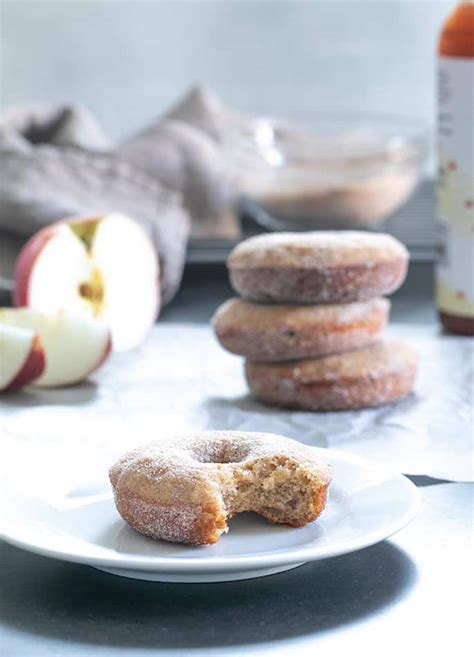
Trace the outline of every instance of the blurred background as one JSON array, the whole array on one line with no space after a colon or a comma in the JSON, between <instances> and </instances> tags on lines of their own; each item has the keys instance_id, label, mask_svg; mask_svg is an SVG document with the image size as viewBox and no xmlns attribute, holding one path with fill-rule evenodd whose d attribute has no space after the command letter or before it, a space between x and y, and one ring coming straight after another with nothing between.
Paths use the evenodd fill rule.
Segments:
<instances>
[{"instance_id":1,"label":"blurred background","mask_svg":"<svg viewBox=\"0 0 474 657\"><path fill-rule=\"evenodd\" d=\"M68 216L117 210L136 218L150 234L165 268L165 303L172 298L178 287L184 264L211 263L223 265L232 246L243 237L265 229L367 228L391 232L409 247L413 262L435 263L439 249L435 223L435 197L436 45L443 22L456 3L442 0L134 0L5 0L1 3L0 104L4 112L0 128L0 289L12 289L12 270L19 248L38 228ZM312 117L361 115L363 124L313 125L316 140L285 134L277 123L255 128L248 117L268 116L311 123ZM157 193L144 197L142 188L129 180L144 176ZM418 123L415 128L402 122L405 117ZM76 148L83 154L82 165L76 161ZM44 113L35 113L37 103L44 104ZM198 84L205 90L187 95ZM208 125L198 123L202 110ZM268 127L273 142L267 147Z\"/></svg>"},{"instance_id":2,"label":"blurred background","mask_svg":"<svg viewBox=\"0 0 474 657\"><path fill-rule=\"evenodd\" d=\"M266 1L258 0L54 1L3 0L1 31L1 102L3 106L34 101L79 102L89 108L112 137L124 137L159 115L194 83L202 82L219 94L228 105L245 111L290 116L302 109L377 112L417 117L434 126L435 80L435 45L442 21L456 3L442 0L354 0Z\"/></svg>"}]
</instances>

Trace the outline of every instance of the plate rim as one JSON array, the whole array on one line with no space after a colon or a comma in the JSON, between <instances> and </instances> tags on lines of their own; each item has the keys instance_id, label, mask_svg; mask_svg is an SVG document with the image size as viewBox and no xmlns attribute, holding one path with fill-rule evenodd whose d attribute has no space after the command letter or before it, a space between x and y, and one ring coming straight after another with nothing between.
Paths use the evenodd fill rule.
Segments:
<instances>
[{"instance_id":1,"label":"plate rim","mask_svg":"<svg viewBox=\"0 0 474 657\"><path fill-rule=\"evenodd\" d=\"M407 505L405 511L381 527L344 542L334 544L294 546L276 551L258 554L237 556L219 556L198 558L192 557L135 556L125 556L113 553L108 556L93 556L33 543L17 537L4 526L0 530L0 539L11 545L38 555L63 561L91 566L117 568L146 572L181 573L206 573L235 572L266 567L270 568L297 563L320 560L344 555L376 544L388 538L406 526L416 515L420 507L421 497L418 488L406 475L388 468L378 461L361 457L343 450L315 447L329 461L340 462L357 467L376 469L388 480L396 480L403 486L407 497ZM25 495L24 499L38 499L31 495Z\"/></svg>"}]
</instances>

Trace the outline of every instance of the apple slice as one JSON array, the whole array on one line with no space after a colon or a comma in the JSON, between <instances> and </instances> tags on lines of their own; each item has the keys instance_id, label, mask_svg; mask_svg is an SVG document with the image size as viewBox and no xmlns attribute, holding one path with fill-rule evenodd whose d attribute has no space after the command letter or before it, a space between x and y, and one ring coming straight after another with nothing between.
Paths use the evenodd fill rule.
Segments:
<instances>
[{"instance_id":1,"label":"apple slice","mask_svg":"<svg viewBox=\"0 0 474 657\"><path fill-rule=\"evenodd\" d=\"M117 214L109 214L104 216L69 219L48 226L37 233L27 242L20 253L15 274L14 302L16 306L27 306L47 314L53 314L61 310L66 310L79 315L101 319L111 327L113 349L120 350L133 348L142 342L158 315L160 302L159 269L157 257L151 241L136 222L125 216Z\"/></svg>"},{"instance_id":2,"label":"apple slice","mask_svg":"<svg viewBox=\"0 0 474 657\"><path fill-rule=\"evenodd\" d=\"M37 386L52 387L74 384L86 378L92 372L99 367L109 354L111 347L110 331L105 323L92 318L75 315L62 311L53 315L46 315L31 309L6 309L0 309L0 324L9 327L26 330L39 336L46 355L46 362L44 372L32 383Z\"/></svg>"},{"instance_id":3,"label":"apple slice","mask_svg":"<svg viewBox=\"0 0 474 657\"><path fill-rule=\"evenodd\" d=\"M15 327L0 323L0 392L17 389L32 382L40 376L44 370L46 361L42 344L40 338L34 330Z\"/></svg>"}]
</instances>

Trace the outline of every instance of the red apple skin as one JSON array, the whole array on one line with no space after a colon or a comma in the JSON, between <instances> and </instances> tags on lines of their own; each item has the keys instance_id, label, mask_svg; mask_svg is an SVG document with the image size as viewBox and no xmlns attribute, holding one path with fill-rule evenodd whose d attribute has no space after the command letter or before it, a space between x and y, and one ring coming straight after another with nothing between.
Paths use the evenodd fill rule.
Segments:
<instances>
[{"instance_id":1,"label":"red apple skin","mask_svg":"<svg viewBox=\"0 0 474 657\"><path fill-rule=\"evenodd\" d=\"M22 367L18 373L3 391L11 391L22 387L32 382L42 374L46 365L46 359L44 350L39 336L35 336L32 345L32 347Z\"/></svg>"},{"instance_id":2,"label":"red apple skin","mask_svg":"<svg viewBox=\"0 0 474 657\"><path fill-rule=\"evenodd\" d=\"M13 294L13 304L17 307L29 306L29 297L28 293L30 276L36 259L39 255L46 244L55 234L58 227L65 224L86 223L99 221L102 216L76 216L59 220L41 229L36 233L25 243L20 252L17 260L14 277L15 282L15 286Z\"/></svg>"},{"instance_id":3,"label":"red apple skin","mask_svg":"<svg viewBox=\"0 0 474 657\"><path fill-rule=\"evenodd\" d=\"M21 250L17 260L14 277L15 283L13 294L13 304L17 307L28 306L28 292L30 275L36 259L39 255L47 242L55 235L55 231L56 223L42 229L33 235L25 244Z\"/></svg>"},{"instance_id":4,"label":"red apple skin","mask_svg":"<svg viewBox=\"0 0 474 657\"><path fill-rule=\"evenodd\" d=\"M71 224L97 222L108 215L80 215L65 218L57 221L43 228L33 235L24 245L21 250L17 259L14 277L15 283L13 294L13 305L16 307L29 307L29 281L36 259L48 241L55 236L56 230L59 226L66 224ZM153 324L150 327L158 320L161 310L161 273L159 260L157 255L156 301L156 310ZM92 371L101 365L108 356L112 348L111 340L106 351Z\"/></svg>"}]
</instances>

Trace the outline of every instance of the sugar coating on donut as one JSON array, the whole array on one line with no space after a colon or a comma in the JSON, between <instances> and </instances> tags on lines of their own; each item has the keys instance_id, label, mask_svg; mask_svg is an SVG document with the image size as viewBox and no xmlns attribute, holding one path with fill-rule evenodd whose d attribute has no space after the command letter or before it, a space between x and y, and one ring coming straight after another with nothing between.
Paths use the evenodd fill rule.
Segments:
<instances>
[{"instance_id":1,"label":"sugar coating on donut","mask_svg":"<svg viewBox=\"0 0 474 657\"><path fill-rule=\"evenodd\" d=\"M228 431L207 431L192 434L172 436L138 448L124 455L109 471L118 511L127 522L138 531L154 538L190 544L214 543L227 528L227 519L237 513L245 511L257 512L272 522L300 526L317 518L325 507L331 471L313 448L284 437L271 434Z\"/></svg>"},{"instance_id":2,"label":"sugar coating on donut","mask_svg":"<svg viewBox=\"0 0 474 657\"><path fill-rule=\"evenodd\" d=\"M396 260L344 266L313 268L290 268L230 268L229 273L232 286L243 298L263 303L323 304L349 302L387 295L398 289L405 279L407 271L407 260Z\"/></svg>"},{"instance_id":3,"label":"sugar coating on donut","mask_svg":"<svg viewBox=\"0 0 474 657\"><path fill-rule=\"evenodd\" d=\"M265 402L282 406L312 410L342 410L376 406L393 401L407 395L413 388L416 379L418 356L411 347L399 340L384 340L370 347L343 354L284 363L268 363L246 362L246 374L249 385L254 395Z\"/></svg>"},{"instance_id":4,"label":"sugar coating on donut","mask_svg":"<svg viewBox=\"0 0 474 657\"><path fill-rule=\"evenodd\" d=\"M373 313L378 312L387 313L390 306L389 300L384 298L376 298L361 302L305 305L261 304L234 297L223 303L217 310L213 319L213 323L222 327L258 328L264 330L268 330L274 328L276 324L303 325L309 323L320 326L339 327L343 328L364 320Z\"/></svg>"},{"instance_id":5,"label":"sugar coating on donut","mask_svg":"<svg viewBox=\"0 0 474 657\"><path fill-rule=\"evenodd\" d=\"M223 346L233 353L242 355L253 360L280 361L338 353L363 347L375 341L387 323L390 306L389 299L377 298L361 302L321 305L307 305L259 304L234 297L221 305L215 313L212 321L216 335Z\"/></svg>"},{"instance_id":6,"label":"sugar coating on donut","mask_svg":"<svg viewBox=\"0 0 474 657\"><path fill-rule=\"evenodd\" d=\"M375 379L384 376L389 373L403 371L406 367L416 365L418 361L416 353L410 346L401 340L391 339L384 339L367 348L356 350L343 354L332 355L321 358L311 359L282 364L270 364L264 365L274 373L301 382L335 381L364 378Z\"/></svg>"},{"instance_id":7,"label":"sugar coating on donut","mask_svg":"<svg viewBox=\"0 0 474 657\"><path fill-rule=\"evenodd\" d=\"M408 260L408 251L402 243L392 236L384 233L372 233L361 231L314 231L301 233L280 232L257 235L241 242L233 249L228 259L228 268L258 268L277 267L316 268L358 265L397 260Z\"/></svg>"},{"instance_id":8,"label":"sugar coating on donut","mask_svg":"<svg viewBox=\"0 0 474 657\"><path fill-rule=\"evenodd\" d=\"M390 235L351 231L296 233L279 233L260 235L240 243L229 256L228 266L231 285L238 294L246 299L266 303L314 304L358 301L390 294L400 287L406 276L408 265L408 252L402 244Z\"/></svg>"}]
</instances>

